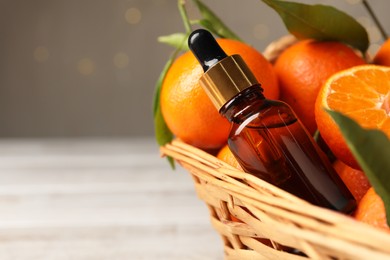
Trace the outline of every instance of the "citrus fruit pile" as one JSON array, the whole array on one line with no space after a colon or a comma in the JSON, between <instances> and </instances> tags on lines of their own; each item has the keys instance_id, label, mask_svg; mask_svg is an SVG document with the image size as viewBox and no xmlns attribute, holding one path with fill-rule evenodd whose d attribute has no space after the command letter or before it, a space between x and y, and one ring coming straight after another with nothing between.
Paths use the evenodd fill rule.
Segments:
<instances>
[{"instance_id":1,"label":"citrus fruit pile","mask_svg":"<svg viewBox=\"0 0 390 260\"><path fill-rule=\"evenodd\" d=\"M373 189L348 148L336 124L323 108L339 111L349 116L365 128L380 129L390 138L390 67L385 67L390 65L390 40L386 41L373 60L379 65L368 64L357 51L340 42L308 40L301 40L283 50L273 65L260 52L243 42L229 39L218 39L217 41L228 55L240 54L251 69L264 89L264 95L269 99L280 99L290 105L311 134L318 130L328 149L336 156L334 167L359 204L355 215L357 219L387 229L385 212L383 202ZM218 158L241 170L240 166L226 144L230 126L227 120L220 115L198 83L203 71L192 53L188 51L176 59L168 71L162 84L160 99L162 113L167 125L176 137L201 149L216 153Z\"/></svg>"}]
</instances>

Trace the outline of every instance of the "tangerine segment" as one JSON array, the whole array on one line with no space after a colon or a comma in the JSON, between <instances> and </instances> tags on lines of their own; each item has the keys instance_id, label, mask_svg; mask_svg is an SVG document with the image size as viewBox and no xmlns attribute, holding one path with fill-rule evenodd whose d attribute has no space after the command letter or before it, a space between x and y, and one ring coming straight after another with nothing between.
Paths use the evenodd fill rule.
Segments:
<instances>
[{"instance_id":1,"label":"tangerine segment","mask_svg":"<svg viewBox=\"0 0 390 260\"><path fill-rule=\"evenodd\" d=\"M335 92L330 94L329 95L327 100L329 107L335 107L339 108L339 111L343 113L348 113L361 110L362 108L363 107L372 109L376 107L377 103L377 99L364 99L364 97L357 97L353 95L346 93L339 93Z\"/></svg>"},{"instance_id":2,"label":"tangerine segment","mask_svg":"<svg viewBox=\"0 0 390 260\"><path fill-rule=\"evenodd\" d=\"M376 69L367 69L359 70L359 69L354 72L355 76L359 78L361 80L371 88L375 89L379 94L385 95L389 93L390 85L390 68L386 67L381 67L381 69L380 70L379 66L371 65L372 66L378 68Z\"/></svg>"},{"instance_id":3,"label":"tangerine segment","mask_svg":"<svg viewBox=\"0 0 390 260\"><path fill-rule=\"evenodd\" d=\"M321 89L317 98L315 109L316 122L323 138L337 158L354 168L360 168L348 148L336 124L324 110L324 108L338 111L349 116L364 128L377 129L382 130L390 139L390 67L371 65L361 65L337 73L328 79Z\"/></svg>"},{"instance_id":4,"label":"tangerine segment","mask_svg":"<svg viewBox=\"0 0 390 260\"><path fill-rule=\"evenodd\" d=\"M332 89L334 91L337 93L343 93L356 97L361 98L359 97L368 98L372 98L374 99L379 97L378 91L377 91L369 86L363 81L357 77L354 76L354 75L350 75L352 76L339 78L337 81L333 82ZM352 93L348 88L343 87L347 85L352 86L356 92Z\"/></svg>"},{"instance_id":5,"label":"tangerine segment","mask_svg":"<svg viewBox=\"0 0 390 260\"><path fill-rule=\"evenodd\" d=\"M389 117L382 123L381 128L385 133L389 133L390 131L390 119Z\"/></svg>"}]
</instances>

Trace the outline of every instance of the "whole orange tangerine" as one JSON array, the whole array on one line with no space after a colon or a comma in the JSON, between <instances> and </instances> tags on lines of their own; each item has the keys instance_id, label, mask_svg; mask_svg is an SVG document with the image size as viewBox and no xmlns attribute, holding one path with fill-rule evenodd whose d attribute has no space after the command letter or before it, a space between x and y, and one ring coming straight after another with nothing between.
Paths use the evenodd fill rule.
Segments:
<instances>
[{"instance_id":1,"label":"whole orange tangerine","mask_svg":"<svg viewBox=\"0 0 390 260\"><path fill-rule=\"evenodd\" d=\"M366 62L360 57L349 47L339 42L306 40L302 40L284 50L275 62L275 69L280 82L281 99L291 106L311 134L314 134L317 128L315 120L314 107L318 91L327 79L336 72L358 65Z\"/></svg>"},{"instance_id":2,"label":"whole orange tangerine","mask_svg":"<svg viewBox=\"0 0 390 260\"><path fill-rule=\"evenodd\" d=\"M163 116L169 128L175 136L181 139L185 142L203 149L216 149L222 147L227 141L230 125L227 120L221 116L204 91L199 84L199 80L203 73L203 70L194 56L191 52L187 52L176 59L168 71L163 83L160 96L160 103ZM277 99L279 96L279 90L277 78L272 65L264 58L262 54L252 47L244 43L235 40L227 39L216 39L227 55L240 54L263 87L265 96L271 99Z\"/></svg>"}]
</instances>

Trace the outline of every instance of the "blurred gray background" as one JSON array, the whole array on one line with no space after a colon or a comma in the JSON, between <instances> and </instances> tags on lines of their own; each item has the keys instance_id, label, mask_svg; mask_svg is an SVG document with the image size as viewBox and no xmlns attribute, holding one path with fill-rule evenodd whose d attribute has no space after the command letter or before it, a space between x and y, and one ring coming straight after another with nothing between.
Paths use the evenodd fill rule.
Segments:
<instances>
[{"instance_id":1,"label":"blurred gray background","mask_svg":"<svg viewBox=\"0 0 390 260\"><path fill-rule=\"evenodd\" d=\"M152 99L155 83L164 64L173 49L157 42L157 36L184 31L175 0L0 0L0 137L54 137L99 136L108 137L153 136L152 107ZM267 44L286 33L284 26L276 13L259 0L203 0L214 12L245 41L259 50L263 50ZM374 53L383 40L363 6L359 0L328 0L326 1L299 1L306 3L322 3L338 7L356 18L368 29L372 45L369 52ZM389 9L390 0L370 0L371 5L386 29L390 31ZM199 16L192 5L191 1L187 0L191 18L196 20Z\"/></svg>"}]
</instances>

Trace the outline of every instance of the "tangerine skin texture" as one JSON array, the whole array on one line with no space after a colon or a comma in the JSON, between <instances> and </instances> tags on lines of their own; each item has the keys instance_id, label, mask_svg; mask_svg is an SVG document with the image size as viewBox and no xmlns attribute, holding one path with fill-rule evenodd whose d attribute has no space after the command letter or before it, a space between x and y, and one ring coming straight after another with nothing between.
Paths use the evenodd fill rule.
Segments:
<instances>
[{"instance_id":1,"label":"tangerine skin texture","mask_svg":"<svg viewBox=\"0 0 390 260\"><path fill-rule=\"evenodd\" d=\"M382 45L375 56L373 60L373 63L378 65L389 66L390 66L390 39L387 39Z\"/></svg>"},{"instance_id":2,"label":"tangerine skin texture","mask_svg":"<svg viewBox=\"0 0 390 260\"><path fill-rule=\"evenodd\" d=\"M362 199L359 203L356 211L354 216L357 220L368 224L385 230L390 231L387 222L386 214L384 204L381 198L378 196L373 188L370 188Z\"/></svg>"},{"instance_id":3,"label":"tangerine skin texture","mask_svg":"<svg viewBox=\"0 0 390 260\"><path fill-rule=\"evenodd\" d=\"M193 54L191 52L187 52L176 59L168 71L163 83L160 96L160 103L163 116L169 128L176 137L187 143L202 149L218 149L226 144L230 128L230 124L227 119L221 116L205 92L199 84L199 79L203 74L203 70ZM273 99L279 99L279 90L277 77L272 65L265 59L261 53L247 44L233 40L227 39L217 39L217 41L228 55L240 54L264 89L264 94Z\"/></svg>"},{"instance_id":4,"label":"tangerine skin texture","mask_svg":"<svg viewBox=\"0 0 390 260\"><path fill-rule=\"evenodd\" d=\"M366 193L371 186L369 181L365 174L361 171L348 166L338 159L334 164L333 163L334 168L340 177L352 194L356 200L358 203Z\"/></svg>"},{"instance_id":5,"label":"tangerine skin texture","mask_svg":"<svg viewBox=\"0 0 390 260\"><path fill-rule=\"evenodd\" d=\"M242 168L234 156L230 149L228 145L226 145L218 152L217 157L217 158L238 169L241 170L242 170Z\"/></svg>"},{"instance_id":6,"label":"tangerine skin texture","mask_svg":"<svg viewBox=\"0 0 390 260\"><path fill-rule=\"evenodd\" d=\"M311 134L313 134L317 129L314 112L314 107L318 92L323 84L330 76L339 71L358 65L364 64L366 62L360 57L349 47L339 42L322 42L311 40L302 40L288 48L280 55L275 64L275 69L279 79L279 83L281 94L281 99L291 106Z\"/></svg>"}]
</instances>

